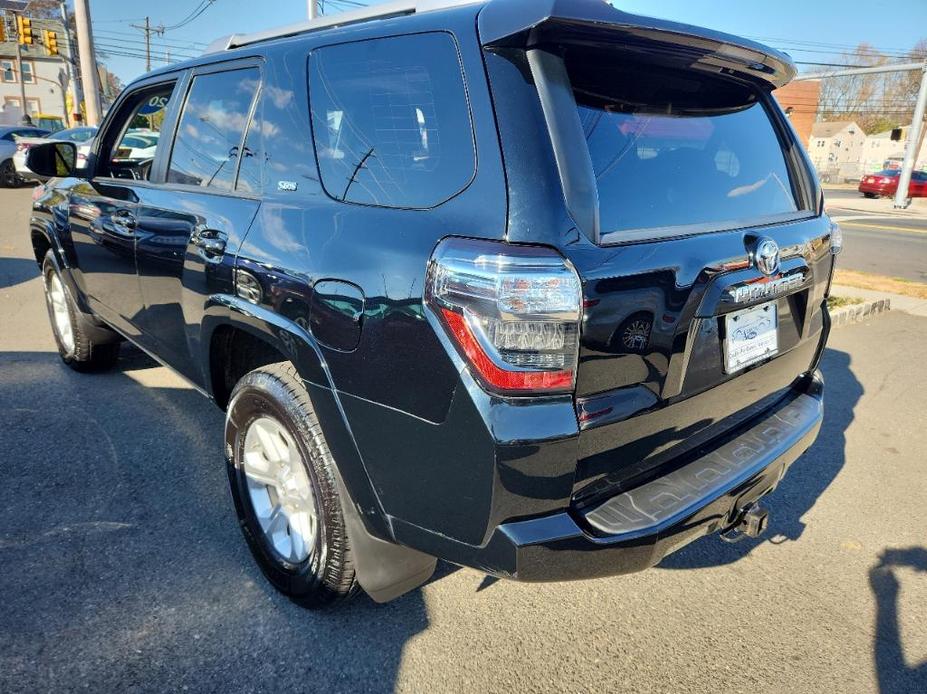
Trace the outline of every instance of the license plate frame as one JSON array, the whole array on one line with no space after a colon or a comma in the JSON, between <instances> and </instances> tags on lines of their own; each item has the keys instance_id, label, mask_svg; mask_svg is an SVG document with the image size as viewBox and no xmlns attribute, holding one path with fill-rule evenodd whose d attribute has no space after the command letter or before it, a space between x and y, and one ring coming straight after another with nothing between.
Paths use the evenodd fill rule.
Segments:
<instances>
[{"instance_id":1,"label":"license plate frame","mask_svg":"<svg viewBox=\"0 0 927 694\"><path fill-rule=\"evenodd\" d=\"M724 370L725 374L733 374L779 353L778 328L778 304L775 300L724 315L725 330L723 344Z\"/></svg>"}]
</instances>

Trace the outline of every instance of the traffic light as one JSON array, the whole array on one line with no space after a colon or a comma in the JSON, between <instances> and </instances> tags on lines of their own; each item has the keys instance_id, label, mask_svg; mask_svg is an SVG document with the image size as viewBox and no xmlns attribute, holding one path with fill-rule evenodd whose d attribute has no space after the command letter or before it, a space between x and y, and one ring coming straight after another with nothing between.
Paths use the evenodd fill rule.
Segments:
<instances>
[{"instance_id":1,"label":"traffic light","mask_svg":"<svg viewBox=\"0 0 927 694\"><path fill-rule=\"evenodd\" d=\"M33 44L33 39L31 19L17 15L16 17L18 36L18 42L21 44Z\"/></svg>"},{"instance_id":2,"label":"traffic light","mask_svg":"<svg viewBox=\"0 0 927 694\"><path fill-rule=\"evenodd\" d=\"M43 42L49 56L59 54L57 39L57 33L53 31L45 30L43 32Z\"/></svg>"}]
</instances>

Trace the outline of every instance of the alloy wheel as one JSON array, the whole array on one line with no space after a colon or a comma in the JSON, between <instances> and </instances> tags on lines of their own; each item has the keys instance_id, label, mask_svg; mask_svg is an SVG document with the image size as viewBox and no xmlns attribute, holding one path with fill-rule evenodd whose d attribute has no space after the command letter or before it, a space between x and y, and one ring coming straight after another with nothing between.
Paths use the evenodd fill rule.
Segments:
<instances>
[{"instance_id":1,"label":"alloy wheel","mask_svg":"<svg viewBox=\"0 0 927 694\"><path fill-rule=\"evenodd\" d=\"M252 507L259 524L268 542L281 558L295 564L305 561L312 553L319 528L319 517L314 492L300 450L292 436L279 421L264 415L254 420L246 430L242 463Z\"/></svg>"},{"instance_id":2,"label":"alloy wheel","mask_svg":"<svg viewBox=\"0 0 927 694\"><path fill-rule=\"evenodd\" d=\"M54 328L66 352L73 353L75 346L74 333L67 298L63 284L55 272L50 274L47 286L47 291L52 310Z\"/></svg>"}]
</instances>

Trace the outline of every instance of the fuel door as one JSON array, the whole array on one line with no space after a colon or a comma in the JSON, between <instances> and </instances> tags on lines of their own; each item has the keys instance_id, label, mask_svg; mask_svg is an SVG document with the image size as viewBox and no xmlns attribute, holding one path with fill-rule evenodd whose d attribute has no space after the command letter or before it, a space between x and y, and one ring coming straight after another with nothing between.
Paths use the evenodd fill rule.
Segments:
<instances>
[{"instance_id":1,"label":"fuel door","mask_svg":"<svg viewBox=\"0 0 927 694\"><path fill-rule=\"evenodd\" d=\"M356 349L360 340L365 300L364 294L359 287L351 283L335 280L321 280L314 285L310 306L309 324L311 332L319 343L331 349L343 352L350 352Z\"/></svg>"}]
</instances>

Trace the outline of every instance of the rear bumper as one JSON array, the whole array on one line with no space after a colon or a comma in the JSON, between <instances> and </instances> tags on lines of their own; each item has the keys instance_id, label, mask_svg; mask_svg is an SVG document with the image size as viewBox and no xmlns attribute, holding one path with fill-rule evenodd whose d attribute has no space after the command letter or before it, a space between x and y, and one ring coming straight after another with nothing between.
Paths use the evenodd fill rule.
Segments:
<instances>
[{"instance_id":1,"label":"rear bumper","mask_svg":"<svg viewBox=\"0 0 927 694\"><path fill-rule=\"evenodd\" d=\"M529 520L498 525L489 542L461 562L507 577L525 581L555 581L599 577L640 571L658 563L662 558L699 537L729 527L737 521L742 510L775 488L791 464L812 444L820 428L823 414L823 382L817 373L775 409L750 422L684 466L647 483L582 510L567 510Z\"/></svg>"},{"instance_id":2,"label":"rear bumper","mask_svg":"<svg viewBox=\"0 0 927 694\"><path fill-rule=\"evenodd\" d=\"M884 196L893 195L897 189L897 186L893 186L885 184L861 183L858 185L858 191L862 193L869 193Z\"/></svg>"}]
</instances>

